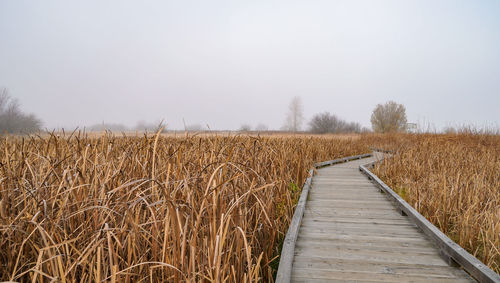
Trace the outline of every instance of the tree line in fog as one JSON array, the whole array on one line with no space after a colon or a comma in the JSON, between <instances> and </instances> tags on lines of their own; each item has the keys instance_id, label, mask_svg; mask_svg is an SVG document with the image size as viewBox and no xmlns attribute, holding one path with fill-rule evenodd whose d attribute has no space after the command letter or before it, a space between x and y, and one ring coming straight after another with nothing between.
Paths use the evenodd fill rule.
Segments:
<instances>
[{"instance_id":1,"label":"tree line in fog","mask_svg":"<svg viewBox=\"0 0 500 283\"><path fill-rule=\"evenodd\" d=\"M20 104L17 99L12 98L8 93L8 89L4 88L0 90L0 134L7 133L18 134L22 134L34 132L39 131L42 125L42 121L33 114L27 114L22 111L21 110Z\"/></svg>"},{"instance_id":2,"label":"tree line in fog","mask_svg":"<svg viewBox=\"0 0 500 283\"><path fill-rule=\"evenodd\" d=\"M414 123L407 123L405 106L392 101L376 105L371 115L372 129L364 128L360 123L347 121L327 111L313 115L304 128L305 119L303 112L303 107L300 97L294 97L290 102L286 115L285 122L279 131L292 132L307 132L315 134L329 134L375 132L379 133L398 132L439 132L421 128ZM22 111L18 100L10 96L7 89L3 87L0 91L0 135L5 133L16 134L27 134L40 131L42 126L41 120L33 114L27 114ZM98 123L83 129L87 131L101 131L124 132L132 131L143 132L156 132L160 129L166 132L167 128L163 121L152 123L143 121L139 121L136 125L131 127L118 123ZM498 126L489 128L480 128L472 126L447 126L441 132L450 134L454 133L499 134L500 130ZM254 127L246 123L240 126L238 132L265 132L269 131L276 132L263 123L259 123ZM181 131L199 132L209 130L208 126L204 127L200 124L185 125Z\"/></svg>"}]
</instances>

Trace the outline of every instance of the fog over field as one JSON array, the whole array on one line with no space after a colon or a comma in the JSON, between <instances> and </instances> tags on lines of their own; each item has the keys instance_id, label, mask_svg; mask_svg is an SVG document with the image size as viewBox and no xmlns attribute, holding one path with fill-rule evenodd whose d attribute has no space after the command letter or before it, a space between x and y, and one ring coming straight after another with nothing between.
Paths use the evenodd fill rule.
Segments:
<instances>
[{"instance_id":1,"label":"fog over field","mask_svg":"<svg viewBox=\"0 0 500 283\"><path fill-rule=\"evenodd\" d=\"M434 125L437 129L449 125L473 124L479 126L499 127L500 120L500 1L493 1L216 1L5 1L0 1L0 88L7 88L11 96L17 98L26 112L37 114L46 128L88 126L104 122L135 126L139 120L151 124L164 118L169 129L183 129L185 124L223 130L237 129L243 124L278 129L283 125L289 101L296 95L302 98L306 121L319 112L327 111L370 128L370 115L376 104L392 100L405 105L409 122Z\"/></svg>"}]
</instances>

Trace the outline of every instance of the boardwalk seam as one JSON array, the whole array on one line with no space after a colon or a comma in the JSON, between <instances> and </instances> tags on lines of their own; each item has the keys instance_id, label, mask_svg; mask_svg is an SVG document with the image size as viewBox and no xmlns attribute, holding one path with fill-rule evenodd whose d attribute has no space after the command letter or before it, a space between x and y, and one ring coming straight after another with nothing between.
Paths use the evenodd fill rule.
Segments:
<instances>
[{"instance_id":1,"label":"boardwalk seam","mask_svg":"<svg viewBox=\"0 0 500 283\"><path fill-rule=\"evenodd\" d=\"M361 154L363 155L358 155L322 162L314 164L312 169L309 170L309 176L304 185L297 205L291 222L284 241L280 257L280 261L276 278L276 282L290 282L296 241L304 213L306 203L314 172L314 169L320 168L346 162L351 160L360 159L373 156L370 154Z\"/></svg>"}]
</instances>

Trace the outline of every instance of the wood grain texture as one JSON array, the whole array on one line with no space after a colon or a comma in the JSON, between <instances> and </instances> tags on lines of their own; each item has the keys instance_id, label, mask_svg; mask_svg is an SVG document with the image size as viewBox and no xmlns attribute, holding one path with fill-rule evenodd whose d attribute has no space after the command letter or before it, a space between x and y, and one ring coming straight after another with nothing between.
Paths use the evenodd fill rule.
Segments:
<instances>
[{"instance_id":1,"label":"wood grain texture","mask_svg":"<svg viewBox=\"0 0 500 283\"><path fill-rule=\"evenodd\" d=\"M304 212L309 190L311 189L312 177L314 173L313 168L309 172L310 177L306 181L304 185L297 205L290 225L283 243L283 245L280 257L280 261L276 277L276 282L290 282L291 278L295 246ZM364 155L353 156L319 163L314 165L315 168L319 168L325 166L342 163L352 160L366 158L372 155L370 154L362 154Z\"/></svg>"},{"instance_id":2,"label":"wood grain texture","mask_svg":"<svg viewBox=\"0 0 500 283\"><path fill-rule=\"evenodd\" d=\"M474 280L460 268L450 266L440 255L438 247L408 217L402 216L397 207L384 193L359 171L359 166L375 161L381 157L376 155L373 157L341 163L319 169L312 181L297 237L295 241L294 255L290 282L470 282Z\"/></svg>"},{"instance_id":3,"label":"wood grain texture","mask_svg":"<svg viewBox=\"0 0 500 283\"><path fill-rule=\"evenodd\" d=\"M379 189L385 192L386 194L397 207L398 211L405 215L421 229L439 248L440 255L445 259L448 264L461 267L474 277L476 279L481 282L495 283L500 283L500 275L495 272L469 253L448 237L405 201L388 186L375 175L367 169L367 166L360 165L360 171L373 181Z\"/></svg>"}]
</instances>

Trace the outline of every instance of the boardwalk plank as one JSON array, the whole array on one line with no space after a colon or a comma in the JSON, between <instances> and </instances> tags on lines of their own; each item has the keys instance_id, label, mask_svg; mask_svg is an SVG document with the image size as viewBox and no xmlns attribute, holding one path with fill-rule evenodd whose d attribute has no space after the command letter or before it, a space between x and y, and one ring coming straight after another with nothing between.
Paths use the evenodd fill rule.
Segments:
<instances>
[{"instance_id":1,"label":"boardwalk plank","mask_svg":"<svg viewBox=\"0 0 500 283\"><path fill-rule=\"evenodd\" d=\"M421 274L423 268L426 270L426 274L431 276L454 277L464 276L464 271L454 267L444 266L439 266L424 264L399 264L370 261L366 260L362 262L357 260L341 259L332 259L310 258L300 257L302 258L297 259L295 266L298 269L310 268L316 270L347 271L352 271L372 273L386 273L416 275Z\"/></svg>"},{"instance_id":2,"label":"boardwalk plank","mask_svg":"<svg viewBox=\"0 0 500 283\"><path fill-rule=\"evenodd\" d=\"M338 210L334 211L330 209L331 210L322 210L306 209L304 212L305 215L323 216L328 217L341 217L343 218L348 217L371 218L375 218L390 219L395 218L400 219L397 214L393 213L389 210L381 211L373 211L367 210L363 211L358 209L354 210Z\"/></svg>"},{"instance_id":3,"label":"boardwalk plank","mask_svg":"<svg viewBox=\"0 0 500 283\"><path fill-rule=\"evenodd\" d=\"M409 222L404 218L397 216L390 219L372 218L345 217L345 218L338 217L334 218L311 215L311 216L304 220L305 221L329 222L348 223L359 223L376 224L399 225L415 226L415 224Z\"/></svg>"},{"instance_id":4,"label":"boardwalk plank","mask_svg":"<svg viewBox=\"0 0 500 283\"><path fill-rule=\"evenodd\" d=\"M431 245L424 246L402 245L396 245L389 241L376 243L377 244L363 242L349 243L338 242L330 241L320 241L313 239L305 239L301 238L296 244L296 248L298 247L306 249L310 248L311 250L324 249L326 245L329 251L334 250L359 251L365 251L363 250L383 252L389 249L393 252L409 252L419 254L436 254L436 247Z\"/></svg>"},{"instance_id":5,"label":"boardwalk plank","mask_svg":"<svg viewBox=\"0 0 500 283\"><path fill-rule=\"evenodd\" d=\"M381 247L388 248L392 248L396 249L401 248L424 250L428 248L435 250L436 246L426 241L417 242L419 241L413 241L404 238L397 241L392 241L388 238L384 239L367 239L337 238L329 238L307 237L299 237L297 241L298 245L304 245L309 244L313 247L320 245L326 246L330 246L334 247L343 245L347 247L362 246L378 248Z\"/></svg>"},{"instance_id":6,"label":"boardwalk plank","mask_svg":"<svg viewBox=\"0 0 500 283\"><path fill-rule=\"evenodd\" d=\"M331 282L332 279L341 280L348 278L349 281L354 282L429 282L433 281L440 282L474 282L472 279L442 276L434 276L423 273L411 275L409 274L391 274L360 272L332 271L309 269L294 269L292 273L292 282ZM327 280L329 281L322 281Z\"/></svg>"},{"instance_id":7,"label":"boardwalk plank","mask_svg":"<svg viewBox=\"0 0 500 283\"><path fill-rule=\"evenodd\" d=\"M427 239L420 237L405 237L401 236L396 238L390 235L382 235L376 234L378 235L368 234L361 235L345 234L338 234L316 233L308 233L304 232L299 235L299 238L317 239L328 240L349 240L372 241L380 241L393 242L395 243L400 242L404 242L410 244L408 245L412 245L415 243L431 243Z\"/></svg>"},{"instance_id":8,"label":"boardwalk plank","mask_svg":"<svg viewBox=\"0 0 500 283\"><path fill-rule=\"evenodd\" d=\"M295 258L307 257L327 259L331 258L336 259L346 259L357 260L358 262L369 261L392 263L417 264L424 264L440 266L448 266L446 262L440 258L437 252L433 255L424 254L393 252L388 249L385 251L374 251L366 250L362 251L330 249L324 247L323 249L305 248L296 248L295 253Z\"/></svg>"},{"instance_id":9,"label":"boardwalk plank","mask_svg":"<svg viewBox=\"0 0 500 283\"><path fill-rule=\"evenodd\" d=\"M444 282L472 282L470 276L459 268L451 267L441 258L435 244L406 217L399 214L393 203L358 170L359 165L371 162L374 158L357 160L319 169L317 175L312 179L312 184L306 204L295 247L292 269L292 282L429 282L433 281Z\"/></svg>"},{"instance_id":10,"label":"boardwalk plank","mask_svg":"<svg viewBox=\"0 0 500 283\"><path fill-rule=\"evenodd\" d=\"M412 231L418 233L419 230L417 229L416 225L406 222L395 224L389 224L374 222L350 222L328 221L324 221L316 220L311 218L307 218L302 222L302 226L305 226L313 228L317 227L319 228L323 227L327 229L356 229L360 228L381 229L389 231L396 229L407 231Z\"/></svg>"}]
</instances>

